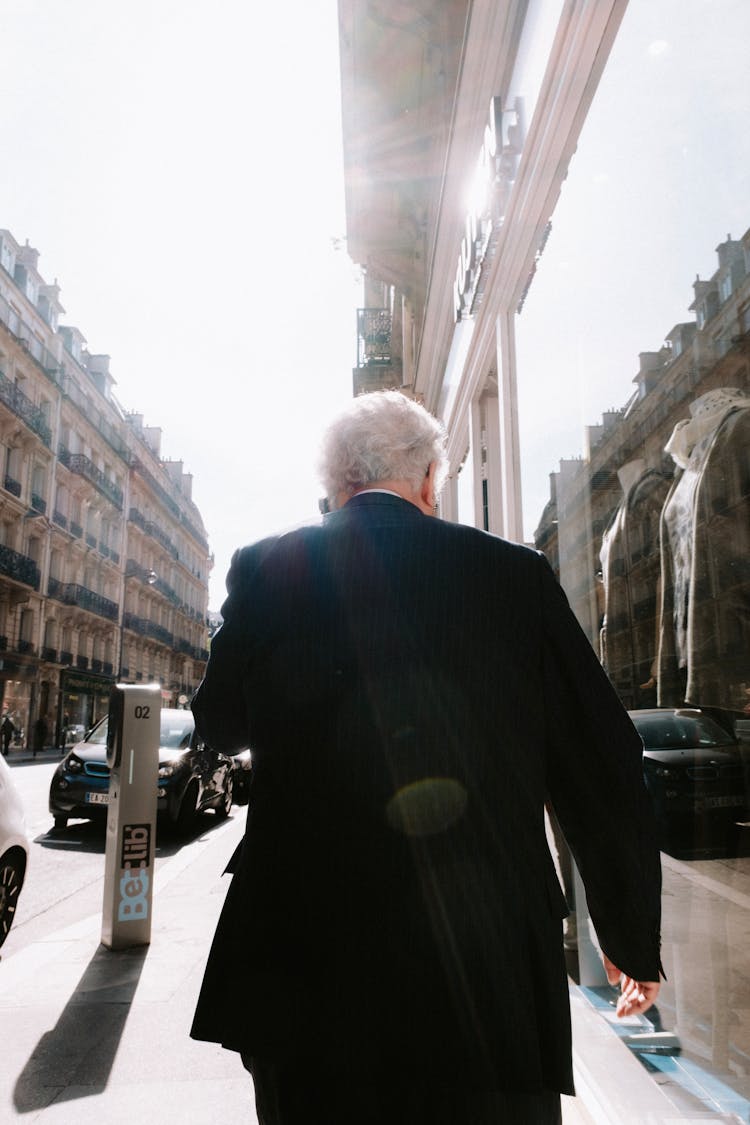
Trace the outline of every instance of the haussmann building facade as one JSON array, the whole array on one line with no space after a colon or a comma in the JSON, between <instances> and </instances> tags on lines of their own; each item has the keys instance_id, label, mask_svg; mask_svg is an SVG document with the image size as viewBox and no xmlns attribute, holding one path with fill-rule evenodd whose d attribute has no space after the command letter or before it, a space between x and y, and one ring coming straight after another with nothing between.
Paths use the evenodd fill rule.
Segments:
<instances>
[{"instance_id":1,"label":"haussmann building facade","mask_svg":"<svg viewBox=\"0 0 750 1125\"><path fill-rule=\"evenodd\" d=\"M0 635L0 702L15 724L17 742L59 744L76 737L107 710L110 687L115 681L160 683L165 705L184 706L200 680L206 662L209 547L201 515L191 498L192 479L181 462L161 459L159 429L145 425L142 415L124 413L114 394L109 356L90 354L80 329L59 323L64 312L57 283L48 284L38 271L38 250L18 242L8 230L0 230Z\"/></svg>"}]
</instances>

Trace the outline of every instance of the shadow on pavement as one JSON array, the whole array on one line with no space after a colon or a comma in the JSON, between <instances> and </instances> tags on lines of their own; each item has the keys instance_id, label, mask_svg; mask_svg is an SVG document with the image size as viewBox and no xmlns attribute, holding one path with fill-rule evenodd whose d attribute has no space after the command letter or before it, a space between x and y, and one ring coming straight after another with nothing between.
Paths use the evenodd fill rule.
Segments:
<instances>
[{"instance_id":1,"label":"shadow on pavement","mask_svg":"<svg viewBox=\"0 0 750 1125\"><path fill-rule=\"evenodd\" d=\"M80 820L71 822L63 829L56 829L52 827L47 831L35 837L33 842L45 848L65 852L78 852L104 855L106 847L106 816L96 820L88 821ZM178 853L182 847L218 827L223 822L212 812L199 813L189 831L180 833L173 825L157 822L156 851L156 858L168 858Z\"/></svg>"},{"instance_id":2,"label":"shadow on pavement","mask_svg":"<svg viewBox=\"0 0 750 1125\"><path fill-rule=\"evenodd\" d=\"M54 1028L41 1037L14 1086L13 1105L20 1114L41 1109L53 1103L97 1094L106 1086L149 948L144 946L114 953L100 946L85 971Z\"/></svg>"}]
</instances>

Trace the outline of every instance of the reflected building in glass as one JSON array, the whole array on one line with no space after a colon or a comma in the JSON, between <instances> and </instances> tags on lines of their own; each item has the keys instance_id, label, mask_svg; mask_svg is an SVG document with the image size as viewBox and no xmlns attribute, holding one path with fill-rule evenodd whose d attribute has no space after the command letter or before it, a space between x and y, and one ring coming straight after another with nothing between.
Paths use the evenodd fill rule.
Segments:
<instances>
[{"instance_id":1,"label":"reflected building in glass","mask_svg":"<svg viewBox=\"0 0 750 1125\"><path fill-rule=\"evenodd\" d=\"M709 281L695 281L694 321L673 327L660 351L641 353L634 395L622 410L607 413L599 426L588 428L583 457L562 462L552 478L551 496L535 534L535 543L550 559L591 642L600 646L601 658L627 707L696 705L740 716L750 698L750 372L748 341L750 321L750 230L739 240L728 239L718 247L718 269Z\"/></svg>"}]
</instances>

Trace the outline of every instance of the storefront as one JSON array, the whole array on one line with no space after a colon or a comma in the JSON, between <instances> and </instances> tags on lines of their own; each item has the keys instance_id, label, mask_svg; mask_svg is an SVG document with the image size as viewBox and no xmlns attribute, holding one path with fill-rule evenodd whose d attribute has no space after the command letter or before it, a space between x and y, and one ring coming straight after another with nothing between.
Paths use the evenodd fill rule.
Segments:
<instances>
[{"instance_id":1,"label":"storefront","mask_svg":"<svg viewBox=\"0 0 750 1125\"><path fill-rule=\"evenodd\" d=\"M111 678L70 669L61 672L57 716L58 744L76 742L108 711L110 692L113 682Z\"/></svg>"}]
</instances>

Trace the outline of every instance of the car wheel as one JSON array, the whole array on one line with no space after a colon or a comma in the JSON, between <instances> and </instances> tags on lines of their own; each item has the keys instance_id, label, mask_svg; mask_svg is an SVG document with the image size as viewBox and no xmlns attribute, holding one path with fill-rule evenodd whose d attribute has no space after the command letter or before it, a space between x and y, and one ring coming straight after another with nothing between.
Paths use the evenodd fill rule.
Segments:
<instances>
[{"instance_id":1,"label":"car wheel","mask_svg":"<svg viewBox=\"0 0 750 1125\"><path fill-rule=\"evenodd\" d=\"M183 796L175 821L175 827L180 834L184 834L188 833L195 823L197 812L198 796L199 794L197 781L192 780L188 785Z\"/></svg>"},{"instance_id":2,"label":"car wheel","mask_svg":"<svg viewBox=\"0 0 750 1125\"><path fill-rule=\"evenodd\" d=\"M68 820L67 816L63 815L54 815L54 826L55 830L63 830L66 828Z\"/></svg>"},{"instance_id":3,"label":"car wheel","mask_svg":"<svg viewBox=\"0 0 750 1125\"><path fill-rule=\"evenodd\" d=\"M1 947L9 931L14 918L19 895L24 882L25 868L25 858L20 852L8 852L0 861L0 945Z\"/></svg>"},{"instance_id":4,"label":"car wheel","mask_svg":"<svg viewBox=\"0 0 750 1125\"><path fill-rule=\"evenodd\" d=\"M215 806L216 816L220 819L226 819L231 811L233 800L233 781L230 775L226 775L225 780L224 788L219 803Z\"/></svg>"}]
</instances>

